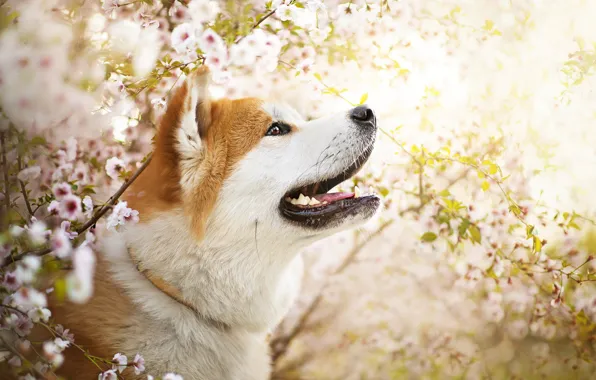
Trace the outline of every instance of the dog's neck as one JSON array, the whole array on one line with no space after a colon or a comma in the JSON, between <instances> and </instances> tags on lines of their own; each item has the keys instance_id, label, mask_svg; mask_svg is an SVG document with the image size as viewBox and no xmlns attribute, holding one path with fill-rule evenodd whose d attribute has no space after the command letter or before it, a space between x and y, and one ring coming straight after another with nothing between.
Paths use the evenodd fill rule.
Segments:
<instances>
[{"instance_id":1,"label":"dog's neck","mask_svg":"<svg viewBox=\"0 0 596 380\"><path fill-rule=\"evenodd\" d=\"M298 294L302 272L302 262L297 254L298 248L263 242L259 245L259 238L251 233L241 234L223 234L219 236L208 236L199 244L189 231L186 218L181 211L172 211L159 216L151 221L130 226L124 231L118 234L122 244L120 258L117 263L122 268L115 268L121 275L115 277L127 283L123 286L134 287L128 294L153 303L151 310L159 309L160 302L164 308L176 306L197 312L207 320L231 327L238 326L253 331L267 331L280 321ZM140 279L150 285L140 288L132 283ZM146 276L147 272L162 285L158 287ZM175 297L167 293L175 289ZM134 254L134 261L129 255L131 249ZM136 276L129 271L136 271Z\"/></svg>"}]
</instances>

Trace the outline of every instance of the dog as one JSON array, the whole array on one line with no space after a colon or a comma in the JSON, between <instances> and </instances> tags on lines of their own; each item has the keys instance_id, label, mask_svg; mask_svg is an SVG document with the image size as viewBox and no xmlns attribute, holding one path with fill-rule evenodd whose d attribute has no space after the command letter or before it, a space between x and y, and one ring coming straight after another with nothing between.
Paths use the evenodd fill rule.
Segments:
<instances>
[{"instance_id":1,"label":"dog","mask_svg":"<svg viewBox=\"0 0 596 380\"><path fill-rule=\"evenodd\" d=\"M306 121L291 107L269 103L253 98L212 100L209 96L210 71L203 65L183 81L170 100L157 132L151 163L123 195L129 207L139 211L140 222L127 225L101 239L92 300L81 306L57 305L52 314L74 333L76 342L95 356L110 358L116 353L126 354L130 360L138 352L145 358L147 375L160 376L173 371L188 380L264 380L270 378L271 366L267 336L284 317L299 293L304 265L299 253L305 247L334 233L361 225L376 213L381 201L376 195L357 196L353 193L329 192L335 186L354 175L368 159L374 147L377 131L375 114L368 106L359 106L330 117ZM59 374L71 379L96 379L99 369L75 347L65 350L66 361ZM121 376L127 379L147 378L128 367Z\"/></svg>"}]
</instances>

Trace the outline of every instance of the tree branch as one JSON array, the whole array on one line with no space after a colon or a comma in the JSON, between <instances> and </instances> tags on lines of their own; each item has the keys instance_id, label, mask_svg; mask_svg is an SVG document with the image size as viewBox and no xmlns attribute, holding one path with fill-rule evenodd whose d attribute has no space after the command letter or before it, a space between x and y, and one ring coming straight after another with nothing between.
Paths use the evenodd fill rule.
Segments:
<instances>
[{"instance_id":1,"label":"tree branch","mask_svg":"<svg viewBox=\"0 0 596 380\"><path fill-rule=\"evenodd\" d=\"M274 15L278 8L274 8L268 13L256 22L248 32L247 34L242 36L237 39L236 39L235 43L239 43L242 40L254 30L260 26L263 22L273 15Z\"/></svg>"},{"instance_id":2,"label":"tree branch","mask_svg":"<svg viewBox=\"0 0 596 380\"><path fill-rule=\"evenodd\" d=\"M10 209L10 200L9 177L9 173L7 164L6 149L6 139L5 132L0 132L0 142L1 148L2 162L4 182L4 193L6 212L6 216Z\"/></svg>"},{"instance_id":3,"label":"tree branch","mask_svg":"<svg viewBox=\"0 0 596 380\"><path fill-rule=\"evenodd\" d=\"M32 217L34 216L34 212L33 211L29 200L24 182L19 179L18 181L20 186L21 192L23 196L25 203L27 209L30 216ZM20 154L17 158L18 169L19 173L22 169L22 164Z\"/></svg>"},{"instance_id":4,"label":"tree branch","mask_svg":"<svg viewBox=\"0 0 596 380\"><path fill-rule=\"evenodd\" d=\"M101 208L99 208L89 220L75 231L79 234L84 232L95 224L100 218L104 216L111 207L116 204L119 198L147 167L151 161L152 154L149 154L142 166L138 168L131 178L124 183L109 199ZM27 255L42 256L51 252L51 248L47 247L39 250L34 251L24 252L13 257L13 262L20 260Z\"/></svg>"},{"instance_id":5,"label":"tree branch","mask_svg":"<svg viewBox=\"0 0 596 380\"><path fill-rule=\"evenodd\" d=\"M134 173L132 177L123 184L114 195L111 196L107 203L102 206L93 216L90 220L89 220L82 226L75 231L80 234L85 231L96 223L102 216L106 214L109 209L117 202L120 197L145 169L151 161L152 155L150 154L146 159L142 166Z\"/></svg>"}]
</instances>

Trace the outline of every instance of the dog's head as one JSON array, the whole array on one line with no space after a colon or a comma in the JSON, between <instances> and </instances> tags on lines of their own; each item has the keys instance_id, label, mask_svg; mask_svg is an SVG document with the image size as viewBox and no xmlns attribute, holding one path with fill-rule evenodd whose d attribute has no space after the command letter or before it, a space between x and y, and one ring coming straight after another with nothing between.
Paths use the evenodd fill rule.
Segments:
<instances>
[{"instance_id":1,"label":"dog's head","mask_svg":"<svg viewBox=\"0 0 596 380\"><path fill-rule=\"evenodd\" d=\"M373 110L363 105L332 116L310 121L303 120L298 113L289 107L264 102L255 98L211 100L208 93L209 71L203 67L188 77L171 100L156 137L153 161L134 186L136 190L128 199L132 206L139 209L142 221L159 216L160 212L175 208L183 210L197 239L244 237L266 236L286 242L307 242L362 223L369 219L379 207L380 200L376 195L358 196L352 193L328 193L331 189L357 172L372 152L376 134L376 121Z\"/></svg>"}]
</instances>

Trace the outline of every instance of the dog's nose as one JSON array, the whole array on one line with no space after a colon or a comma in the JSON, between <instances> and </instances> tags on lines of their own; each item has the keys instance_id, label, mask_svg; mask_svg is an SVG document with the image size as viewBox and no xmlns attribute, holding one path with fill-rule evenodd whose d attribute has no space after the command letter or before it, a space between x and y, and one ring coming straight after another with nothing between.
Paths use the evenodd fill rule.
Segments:
<instances>
[{"instance_id":1,"label":"dog's nose","mask_svg":"<svg viewBox=\"0 0 596 380\"><path fill-rule=\"evenodd\" d=\"M361 105L354 108L350 111L350 118L356 123L362 126L369 126L376 127L376 118L374 113L372 109L365 105Z\"/></svg>"}]
</instances>

